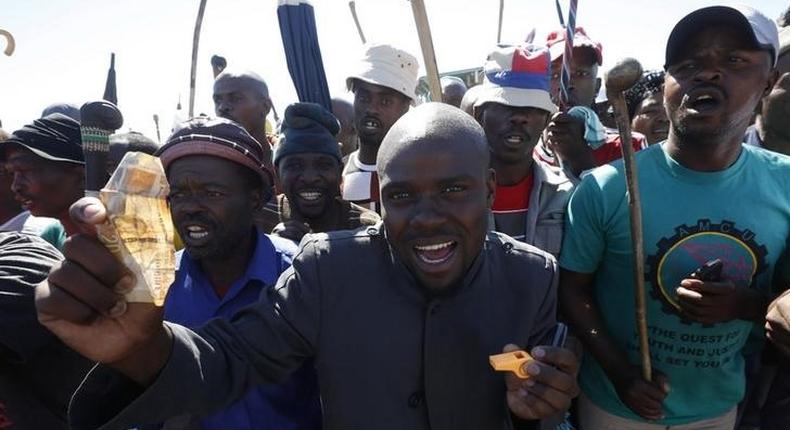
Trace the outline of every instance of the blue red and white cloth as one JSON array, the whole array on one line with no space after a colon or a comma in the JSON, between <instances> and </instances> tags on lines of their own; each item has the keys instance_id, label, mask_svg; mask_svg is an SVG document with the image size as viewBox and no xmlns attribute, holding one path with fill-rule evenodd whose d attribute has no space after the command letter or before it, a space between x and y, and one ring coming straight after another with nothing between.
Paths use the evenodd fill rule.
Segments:
<instances>
[{"instance_id":1,"label":"blue red and white cloth","mask_svg":"<svg viewBox=\"0 0 790 430\"><path fill-rule=\"evenodd\" d=\"M550 57L547 49L536 47L532 45L522 45L518 46L500 46L490 53L484 66L484 80L475 103L475 108L489 102L501 103L508 106L527 107L534 107L553 113L557 111L557 106L552 102L550 94Z\"/></svg>"}]
</instances>

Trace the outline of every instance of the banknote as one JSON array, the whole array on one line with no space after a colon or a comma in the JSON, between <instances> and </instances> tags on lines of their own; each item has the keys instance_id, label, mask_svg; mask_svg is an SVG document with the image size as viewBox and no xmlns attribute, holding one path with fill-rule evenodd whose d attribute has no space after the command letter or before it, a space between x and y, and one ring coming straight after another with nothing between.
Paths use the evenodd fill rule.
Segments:
<instances>
[{"instance_id":1,"label":"banknote","mask_svg":"<svg viewBox=\"0 0 790 430\"><path fill-rule=\"evenodd\" d=\"M100 199L107 209L108 220L97 228L99 240L135 275L136 283L133 289L126 294L127 302L153 303L158 306L162 306L168 289L174 278L175 265L174 230L166 198L169 192L169 188L164 170L158 158L140 152L129 152L124 157L106 185L100 192Z\"/></svg>"}]
</instances>

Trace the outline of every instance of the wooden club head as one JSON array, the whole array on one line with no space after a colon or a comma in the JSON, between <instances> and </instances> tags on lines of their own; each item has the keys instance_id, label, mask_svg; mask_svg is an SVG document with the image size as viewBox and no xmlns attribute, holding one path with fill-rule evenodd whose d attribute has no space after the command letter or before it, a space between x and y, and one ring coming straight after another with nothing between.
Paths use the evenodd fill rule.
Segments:
<instances>
[{"instance_id":1,"label":"wooden club head","mask_svg":"<svg viewBox=\"0 0 790 430\"><path fill-rule=\"evenodd\" d=\"M630 88L641 78L643 70L640 63L635 58L624 58L608 71L604 75L606 89L607 93L615 94L620 93Z\"/></svg>"}]
</instances>

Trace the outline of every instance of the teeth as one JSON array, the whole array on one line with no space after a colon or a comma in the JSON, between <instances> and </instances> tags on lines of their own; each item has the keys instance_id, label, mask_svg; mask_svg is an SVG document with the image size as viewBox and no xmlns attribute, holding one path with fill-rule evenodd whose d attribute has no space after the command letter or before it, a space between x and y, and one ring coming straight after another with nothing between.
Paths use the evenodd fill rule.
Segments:
<instances>
[{"instance_id":1,"label":"teeth","mask_svg":"<svg viewBox=\"0 0 790 430\"><path fill-rule=\"evenodd\" d=\"M186 227L188 237L194 239L202 239L208 236L208 231L203 227L195 225L190 225Z\"/></svg>"},{"instance_id":2,"label":"teeth","mask_svg":"<svg viewBox=\"0 0 790 430\"><path fill-rule=\"evenodd\" d=\"M512 143L520 143L524 140L519 136L508 136L506 139L507 142Z\"/></svg>"},{"instance_id":3,"label":"teeth","mask_svg":"<svg viewBox=\"0 0 790 430\"><path fill-rule=\"evenodd\" d=\"M320 192L301 192L297 194L304 200L312 201L316 200L322 197L322 193Z\"/></svg>"},{"instance_id":4,"label":"teeth","mask_svg":"<svg viewBox=\"0 0 790 430\"><path fill-rule=\"evenodd\" d=\"M707 100L711 100L714 98L709 95L702 95L696 99L698 100L696 101Z\"/></svg>"},{"instance_id":5,"label":"teeth","mask_svg":"<svg viewBox=\"0 0 790 430\"><path fill-rule=\"evenodd\" d=\"M208 232L198 232L190 231L188 234L190 238L195 239L202 239L208 236Z\"/></svg>"},{"instance_id":6,"label":"teeth","mask_svg":"<svg viewBox=\"0 0 790 430\"><path fill-rule=\"evenodd\" d=\"M374 128L378 127L378 123L374 121L366 121L365 124L365 126L370 128Z\"/></svg>"},{"instance_id":7,"label":"teeth","mask_svg":"<svg viewBox=\"0 0 790 430\"><path fill-rule=\"evenodd\" d=\"M436 251L450 246L454 243L451 241L443 243L433 245L415 246L415 248L419 251Z\"/></svg>"}]
</instances>

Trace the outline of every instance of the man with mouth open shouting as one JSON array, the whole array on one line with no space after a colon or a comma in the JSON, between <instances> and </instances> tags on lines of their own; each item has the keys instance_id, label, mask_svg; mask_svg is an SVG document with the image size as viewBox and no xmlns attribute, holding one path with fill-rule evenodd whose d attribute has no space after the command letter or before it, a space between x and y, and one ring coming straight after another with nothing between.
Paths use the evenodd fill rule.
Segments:
<instances>
[{"instance_id":1,"label":"man with mouth open shouting","mask_svg":"<svg viewBox=\"0 0 790 430\"><path fill-rule=\"evenodd\" d=\"M386 44L372 44L366 45L364 54L355 68L355 72L346 81L348 89L354 93L354 120L359 139L359 149L350 154L343 172L343 199L380 212L379 180L376 168L377 153L382 141L392 125L405 113L416 98L417 77L419 66L416 58L407 52Z\"/></svg>"},{"instance_id":2,"label":"man with mouth open shouting","mask_svg":"<svg viewBox=\"0 0 790 430\"><path fill-rule=\"evenodd\" d=\"M186 248L177 254L176 279L170 288L164 308L164 320L190 327L198 327L212 318L230 318L240 309L256 301L261 292L274 284L278 276L290 265L296 247L287 240L268 236L254 226L253 213L271 196L273 177L262 161L265 154L258 142L239 125L226 119L197 118L182 125L157 152L164 166L171 189L168 198L174 224ZM221 410L199 411L172 419L169 424L191 422L203 429L250 429L261 428L254 423L265 423L269 429L320 429L321 417L317 383L314 368L308 363L303 366L283 384L251 387L240 394L238 401L226 404Z\"/></svg>"},{"instance_id":3,"label":"man with mouth open shouting","mask_svg":"<svg viewBox=\"0 0 790 430\"><path fill-rule=\"evenodd\" d=\"M481 85L474 107L474 115L485 131L491 157L491 167L495 170L497 186L495 199L493 203L490 227L523 242L531 244L557 256L561 247L564 213L573 185L560 169L533 157L533 152L552 113L558 111L549 94L550 80L550 60L548 50L527 46L498 47L489 55L485 67L485 82Z\"/></svg>"},{"instance_id":4,"label":"man with mouth open shouting","mask_svg":"<svg viewBox=\"0 0 790 430\"><path fill-rule=\"evenodd\" d=\"M579 184L570 201L561 258L560 301L564 315L589 352L583 362L579 380L583 393L578 404L581 428L674 429L733 429L737 405L744 395L744 345L757 324L763 326L769 291L776 278L789 275L774 269L790 238L790 158L741 143L759 100L773 88L779 43L775 23L753 8L714 6L694 11L678 22L669 36L666 49L664 100L670 125L668 139L636 154L643 213L648 335L654 372L651 383L640 376L634 305L633 258L622 161L596 169ZM723 263L722 273L703 280L691 273L717 259Z\"/></svg>"},{"instance_id":5,"label":"man with mouth open shouting","mask_svg":"<svg viewBox=\"0 0 790 430\"><path fill-rule=\"evenodd\" d=\"M113 289L127 271L96 241L83 235L75 238L66 253L67 260L37 292L40 321L80 353L100 362L75 395L70 415L74 429L123 428L185 412L217 409L233 401L253 384L280 381L313 356L320 381L325 429L495 429L532 428L536 420L565 409L577 392L575 354L564 348L545 346L555 331L556 263L549 254L487 229L486 219L495 189L484 132L468 114L446 104L428 103L403 116L388 133L376 158L381 174L383 224L356 232L345 231L305 236L292 267L281 276L276 287L261 295L259 301L230 320L216 319L195 331L162 320L158 309L146 304L116 305L124 301ZM529 380L492 371L487 357L504 349L527 348L535 359L523 365ZM103 219L103 208L95 200L85 199L71 210L79 221L95 223Z\"/></svg>"},{"instance_id":6,"label":"man with mouth open shouting","mask_svg":"<svg viewBox=\"0 0 790 430\"><path fill-rule=\"evenodd\" d=\"M295 103L286 108L279 141L274 156L274 162L284 194L278 196L278 210L281 222L273 230L278 235L299 242L305 233L353 229L366 225L375 225L380 219L376 213L341 199L340 190L342 165L341 150L335 138L340 129L339 120L320 105L312 103Z\"/></svg>"}]
</instances>

